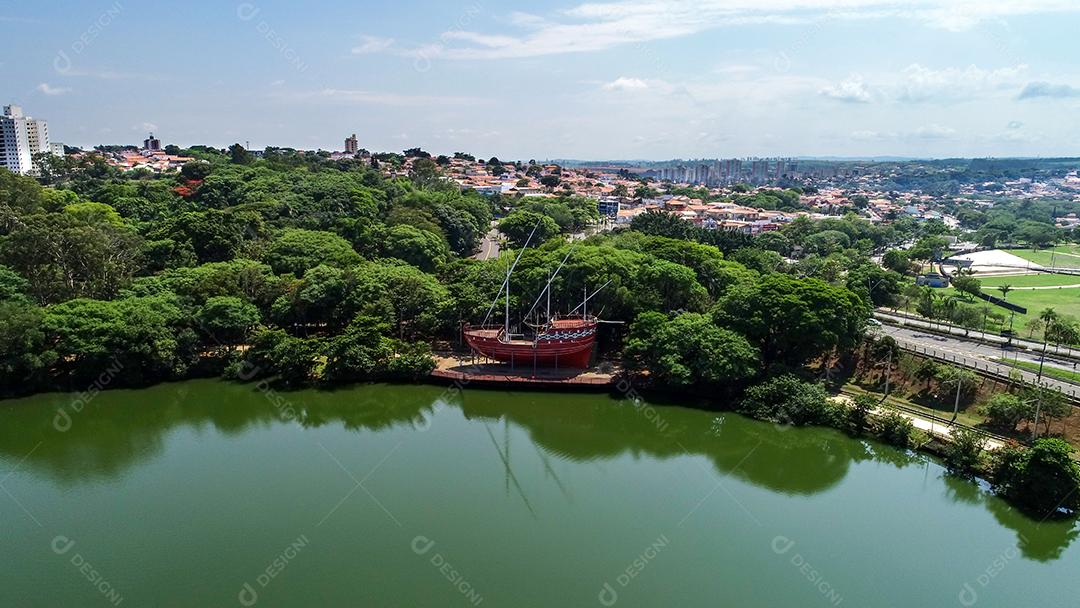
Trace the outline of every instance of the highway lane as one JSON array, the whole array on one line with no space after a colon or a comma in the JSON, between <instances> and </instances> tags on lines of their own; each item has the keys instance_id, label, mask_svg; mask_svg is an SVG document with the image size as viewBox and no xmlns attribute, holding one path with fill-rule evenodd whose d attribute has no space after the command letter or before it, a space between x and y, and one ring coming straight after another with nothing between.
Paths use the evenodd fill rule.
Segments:
<instances>
[{"instance_id":1,"label":"highway lane","mask_svg":"<svg viewBox=\"0 0 1080 608\"><path fill-rule=\"evenodd\" d=\"M1038 364L1039 354L1017 349L1003 349L995 346L953 336L946 336L916 329L884 325L876 330L880 333L891 336L902 346L916 349L921 352L954 362L959 365L986 370L1005 376L1016 369L1026 381L1033 382L1037 381L1037 374L999 363L994 359L1005 358ZM1049 387L1060 390L1080 401L1080 386L1044 376L1040 382ZM1045 366L1073 370L1072 362L1053 361L1048 358Z\"/></svg>"},{"instance_id":2,"label":"highway lane","mask_svg":"<svg viewBox=\"0 0 1080 608\"><path fill-rule=\"evenodd\" d=\"M874 312L874 316L879 320L894 325L902 325L914 328L930 329L938 333L946 333L968 339L976 338L985 342L994 342L1000 344L1009 342L1027 347L1029 350L1042 352L1043 344L1040 342L1015 336L1010 340L994 333L985 333L975 330L952 326L938 322L931 323L927 320L879 309ZM1061 360L1080 359L1080 350L1064 346L1050 344L1046 346L1048 354L1059 355Z\"/></svg>"}]
</instances>

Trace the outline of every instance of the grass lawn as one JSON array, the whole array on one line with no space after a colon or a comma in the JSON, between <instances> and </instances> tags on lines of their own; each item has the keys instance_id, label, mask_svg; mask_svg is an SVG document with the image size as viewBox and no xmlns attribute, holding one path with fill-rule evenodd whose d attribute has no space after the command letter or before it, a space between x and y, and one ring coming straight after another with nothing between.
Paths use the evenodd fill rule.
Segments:
<instances>
[{"instance_id":1,"label":"grass lawn","mask_svg":"<svg viewBox=\"0 0 1080 608\"><path fill-rule=\"evenodd\" d=\"M1045 365L1043 367L1043 375L1048 377L1070 382L1075 382L1080 383L1080 372L1075 372ZM1037 372L1039 367L1038 363L1027 361L1018 361L998 358L998 362L1033 372Z\"/></svg>"},{"instance_id":2,"label":"grass lawn","mask_svg":"<svg viewBox=\"0 0 1080 608\"><path fill-rule=\"evenodd\" d=\"M952 404L938 408L930 407L926 405L920 404L898 395L894 391L886 400L885 404L896 405L902 405L920 412L950 419L952 415ZM985 422L985 417L977 412L977 407L968 404L967 409L961 409L958 414L957 421L962 424L975 427ZM852 396L867 394L879 399L882 394L869 391L857 384L849 382L842 387L842 392Z\"/></svg>"},{"instance_id":3,"label":"grass lawn","mask_svg":"<svg viewBox=\"0 0 1080 608\"><path fill-rule=\"evenodd\" d=\"M1034 251L1030 249L1018 249L1004 250L1009 253L1043 266L1051 266L1071 268L1080 268L1080 249L1075 245L1063 245L1050 249Z\"/></svg>"},{"instance_id":4,"label":"grass lawn","mask_svg":"<svg viewBox=\"0 0 1080 608\"><path fill-rule=\"evenodd\" d=\"M1000 293L995 288L1000 285L1008 284L1015 288L1020 287L1039 287L1069 285L1080 285L1080 276L1076 276L1046 273L1009 276L991 276L985 277L974 275L980 282L984 291L992 295L1000 297Z\"/></svg>"},{"instance_id":5,"label":"grass lawn","mask_svg":"<svg viewBox=\"0 0 1080 608\"><path fill-rule=\"evenodd\" d=\"M1020 290L1012 291L1008 294L1007 301L1028 309L1028 313L1024 315L1016 315L1015 328L1025 336L1027 332L1023 332L1024 323L1037 317L1042 310L1051 307L1060 315L1064 315L1080 319L1080 288L1065 288L1052 290ZM1000 295L1000 292L986 290L993 295Z\"/></svg>"},{"instance_id":6,"label":"grass lawn","mask_svg":"<svg viewBox=\"0 0 1080 608\"><path fill-rule=\"evenodd\" d=\"M1040 312L1049 307L1053 308L1058 314L1067 316L1080 320L1080 288L1063 288L1047 290L1015 290L1008 292L1007 301L1026 308L1028 312L1024 315L1017 313L1013 321L1014 329L1020 337L1028 338L1028 331L1024 328L1028 322L1037 318ZM996 312L1005 315L1005 329L1007 329L1010 311L976 299L973 304L986 305ZM967 296L951 287L934 290L947 296L960 296L967 303ZM983 284L983 292L1000 298L1000 293L993 286ZM917 307L913 302L906 311L913 314ZM991 325L988 329L995 332L998 327ZM1072 277L1080 285L1080 277ZM1036 332L1033 337L1038 338L1042 333ZM1022 277L1011 277L1015 279Z\"/></svg>"}]
</instances>

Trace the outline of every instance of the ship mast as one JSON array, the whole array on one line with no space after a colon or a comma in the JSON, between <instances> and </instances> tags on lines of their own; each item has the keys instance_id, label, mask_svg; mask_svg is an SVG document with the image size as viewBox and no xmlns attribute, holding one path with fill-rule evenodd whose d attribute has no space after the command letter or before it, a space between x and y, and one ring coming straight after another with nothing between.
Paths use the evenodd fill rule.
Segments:
<instances>
[{"instance_id":1,"label":"ship mast","mask_svg":"<svg viewBox=\"0 0 1080 608\"><path fill-rule=\"evenodd\" d=\"M544 324L550 323L550 309L551 287L553 281L559 274L565 265L568 259L576 247L576 242L566 254L554 272L549 274L548 280L543 290L537 297L533 304L525 316L526 319L535 311L542 298L547 297L547 317Z\"/></svg>"},{"instance_id":2,"label":"ship mast","mask_svg":"<svg viewBox=\"0 0 1080 608\"><path fill-rule=\"evenodd\" d=\"M550 307L551 309L551 295L550 284L553 277L549 272L548 284L547 282L548 287L545 289L547 297L546 302L545 321L545 325L551 321Z\"/></svg>"},{"instance_id":3,"label":"ship mast","mask_svg":"<svg viewBox=\"0 0 1080 608\"><path fill-rule=\"evenodd\" d=\"M583 302L572 310L571 310L569 314L572 315L579 309L583 309L583 318L587 312L584 308L588 300L591 299L601 291L608 285L613 281L608 280L590 295L588 295L584 298ZM587 287L586 292L587 294Z\"/></svg>"},{"instance_id":4,"label":"ship mast","mask_svg":"<svg viewBox=\"0 0 1080 608\"><path fill-rule=\"evenodd\" d=\"M506 287L505 311L504 322L504 335L506 339L510 340L509 331L509 326L510 288L510 279L512 267L508 267L505 283Z\"/></svg>"},{"instance_id":5,"label":"ship mast","mask_svg":"<svg viewBox=\"0 0 1080 608\"><path fill-rule=\"evenodd\" d=\"M504 289L507 291L507 303L506 307L508 319L509 301L509 279L511 274L524 253L541 222L539 220L530 233L525 243L507 272L507 276L492 302L481 324L482 327L486 326L488 321L500 295L502 294Z\"/></svg>"}]
</instances>

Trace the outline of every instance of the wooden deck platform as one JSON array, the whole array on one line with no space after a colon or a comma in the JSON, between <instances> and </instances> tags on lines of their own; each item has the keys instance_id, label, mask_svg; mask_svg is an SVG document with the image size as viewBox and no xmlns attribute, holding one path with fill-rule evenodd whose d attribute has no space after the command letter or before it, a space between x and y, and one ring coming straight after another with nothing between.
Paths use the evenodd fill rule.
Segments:
<instances>
[{"instance_id":1,"label":"wooden deck platform","mask_svg":"<svg viewBox=\"0 0 1080 608\"><path fill-rule=\"evenodd\" d=\"M517 366L512 369L510 365L485 361L481 359L462 358L446 355L435 355L436 367L431 373L432 378L466 385L487 386L502 386L516 388L570 388L603 390L615 383L616 373L602 373L594 369L579 370L567 369L537 368L534 372L532 366Z\"/></svg>"}]
</instances>

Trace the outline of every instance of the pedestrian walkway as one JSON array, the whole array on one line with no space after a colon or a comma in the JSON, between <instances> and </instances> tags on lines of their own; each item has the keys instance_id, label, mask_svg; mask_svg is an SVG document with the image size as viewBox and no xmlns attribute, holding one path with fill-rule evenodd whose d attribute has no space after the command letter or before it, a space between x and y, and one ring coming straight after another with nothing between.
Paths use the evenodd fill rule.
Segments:
<instances>
[{"instance_id":1,"label":"pedestrian walkway","mask_svg":"<svg viewBox=\"0 0 1080 608\"><path fill-rule=\"evenodd\" d=\"M952 433L955 428L971 428L964 425L952 424L928 418L922 417L904 410L886 407L877 407L869 413L874 417L880 417L892 411L896 412L908 419L912 422L913 427L927 433L929 435L947 441L951 441ZM1000 440L990 437L984 436L985 440L984 447L988 451L1002 448L1005 444ZM847 395L835 395L832 400L852 406L852 399Z\"/></svg>"},{"instance_id":2,"label":"pedestrian walkway","mask_svg":"<svg viewBox=\"0 0 1080 608\"><path fill-rule=\"evenodd\" d=\"M953 430L957 428L967 428L956 425L951 425L930 419L920 417L905 411L899 411L900 414L912 421L913 427L925 432L931 436L940 438L951 441ZM985 437L984 449L988 450L995 450L1004 447L1004 443L996 439ZM885 413L884 409L880 408L874 411L874 415L881 415Z\"/></svg>"}]
</instances>

